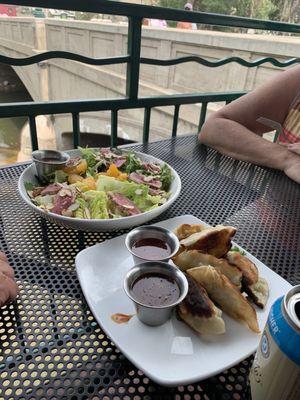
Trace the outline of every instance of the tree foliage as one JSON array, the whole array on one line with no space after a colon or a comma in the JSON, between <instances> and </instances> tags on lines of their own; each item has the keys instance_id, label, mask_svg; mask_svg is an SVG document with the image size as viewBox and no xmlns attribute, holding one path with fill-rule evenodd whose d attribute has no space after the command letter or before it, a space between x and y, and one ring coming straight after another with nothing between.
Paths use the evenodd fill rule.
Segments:
<instances>
[{"instance_id":1,"label":"tree foliage","mask_svg":"<svg viewBox=\"0 0 300 400\"><path fill-rule=\"evenodd\" d=\"M290 23L296 22L300 23L300 0L273 0L273 2L276 6L276 9L274 13L270 15L271 19L278 20L286 22L292 22Z\"/></svg>"},{"instance_id":2,"label":"tree foliage","mask_svg":"<svg viewBox=\"0 0 300 400\"><path fill-rule=\"evenodd\" d=\"M78 20L88 21L92 19L93 18L97 17L98 14L85 12L76 12L75 15L75 19Z\"/></svg>"},{"instance_id":3,"label":"tree foliage","mask_svg":"<svg viewBox=\"0 0 300 400\"><path fill-rule=\"evenodd\" d=\"M262 19L267 19L276 20L294 23L300 21L300 0L189 0L189 2L193 4L195 11L218 13L228 15L234 15ZM183 9L186 2L186 0L156 0L157 4L164 7L178 8Z\"/></svg>"}]
</instances>

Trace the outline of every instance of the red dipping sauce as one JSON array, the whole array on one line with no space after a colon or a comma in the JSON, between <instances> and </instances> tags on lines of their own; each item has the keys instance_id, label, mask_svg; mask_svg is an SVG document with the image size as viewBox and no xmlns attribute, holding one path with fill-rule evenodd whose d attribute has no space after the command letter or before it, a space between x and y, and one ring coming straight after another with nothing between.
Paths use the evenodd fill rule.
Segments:
<instances>
[{"instance_id":1,"label":"red dipping sauce","mask_svg":"<svg viewBox=\"0 0 300 400\"><path fill-rule=\"evenodd\" d=\"M137 256L143 259L152 261L159 260L167 259L172 253L171 248L167 243L160 239L154 238L144 238L146 239L141 239L135 242L132 247L132 252Z\"/></svg>"}]
</instances>

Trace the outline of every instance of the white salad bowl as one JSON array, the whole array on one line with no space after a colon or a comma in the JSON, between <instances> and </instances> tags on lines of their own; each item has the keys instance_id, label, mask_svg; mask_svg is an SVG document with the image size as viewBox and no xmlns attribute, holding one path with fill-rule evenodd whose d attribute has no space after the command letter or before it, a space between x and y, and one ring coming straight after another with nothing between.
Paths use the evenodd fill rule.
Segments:
<instances>
[{"instance_id":1,"label":"white salad bowl","mask_svg":"<svg viewBox=\"0 0 300 400\"><path fill-rule=\"evenodd\" d=\"M143 224L155 218L168 209L177 198L179 196L181 189L181 181L179 176L173 168L166 163L170 169L173 177L170 189L170 196L164 204L156 208L134 216L123 217L116 219L83 219L63 216L51 212L47 212L33 204L25 188L25 182L29 182L35 185L38 185L35 166L36 165L32 164L26 168L20 176L18 183L18 189L21 197L33 211L46 219L50 221L68 228L85 231L95 232L110 231L124 229ZM138 152L134 152L142 161L163 164L163 161L152 156ZM78 150L72 150L67 152L73 157L79 154Z\"/></svg>"}]
</instances>

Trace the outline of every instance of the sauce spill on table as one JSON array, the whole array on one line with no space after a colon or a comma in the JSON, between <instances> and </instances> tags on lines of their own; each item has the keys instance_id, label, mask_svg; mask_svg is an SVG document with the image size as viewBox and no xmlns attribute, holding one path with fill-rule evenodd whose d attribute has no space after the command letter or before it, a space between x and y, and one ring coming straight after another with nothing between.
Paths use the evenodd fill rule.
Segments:
<instances>
[{"instance_id":1,"label":"sauce spill on table","mask_svg":"<svg viewBox=\"0 0 300 400\"><path fill-rule=\"evenodd\" d=\"M112 315L111 318L113 321L119 324L128 323L130 320L135 314L129 315L131 314L128 314L116 313Z\"/></svg>"},{"instance_id":2,"label":"sauce spill on table","mask_svg":"<svg viewBox=\"0 0 300 400\"><path fill-rule=\"evenodd\" d=\"M134 254L141 258L149 260L160 260L168 258L172 252L169 244L164 241L160 239L154 238L144 238L146 239L141 239L135 242L132 247L132 250Z\"/></svg>"}]
</instances>

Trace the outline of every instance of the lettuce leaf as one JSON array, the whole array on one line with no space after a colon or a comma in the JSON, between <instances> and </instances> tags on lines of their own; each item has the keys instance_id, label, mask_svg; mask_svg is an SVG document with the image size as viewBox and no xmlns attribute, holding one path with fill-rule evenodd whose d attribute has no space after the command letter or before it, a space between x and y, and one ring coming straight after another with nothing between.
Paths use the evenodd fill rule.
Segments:
<instances>
[{"instance_id":1,"label":"lettuce leaf","mask_svg":"<svg viewBox=\"0 0 300 400\"><path fill-rule=\"evenodd\" d=\"M87 205L86 201L82 198L78 198L77 197L76 202L79 206L77 210L75 212L75 218L79 218L83 219L84 217L84 211L87 206Z\"/></svg>"},{"instance_id":2,"label":"lettuce leaf","mask_svg":"<svg viewBox=\"0 0 300 400\"><path fill-rule=\"evenodd\" d=\"M172 176L170 168L166 165L168 164L163 164L161 171L160 179L162 183L162 190L164 190L168 191L171 185L173 177Z\"/></svg>"},{"instance_id":3,"label":"lettuce leaf","mask_svg":"<svg viewBox=\"0 0 300 400\"><path fill-rule=\"evenodd\" d=\"M56 195L45 195L43 196L37 196L34 198L34 202L38 205L41 206L41 205L45 206L49 206L53 205L54 201L54 199Z\"/></svg>"},{"instance_id":4,"label":"lettuce leaf","mask_svg":"<svg viewBox=\"0 0 300 400\"><path fill-rule=\"evenodd\" d=\"M95 190L90 190L85 192L83 197L87 200L91 200L92 199L98 195L99 191Z\"/></svg>"},{"instance_id":5,"label":"lettuce leaf","mask_svg":"<svg viewBox=\"0 0 300 400\"><path fill-rule=\"evenodd\" d=\"M34 184L28 181L26 182L24 182L24 186L26 191L31 191L35 188Z\"/></svg>"},{"instance_id":6,"label":"lettuce leaf","mask_svg":"<svg viewBox=\"0 0 300 400\"><path fill-rule=\"evenodd\" d=\"M49 183L62 183L67 182L68 174L67 174L62 170L57 170L55 171L50 173L46 175L45 174L44 180L45 180L44 184Z\"/></svg>"},{"instance_id":7,"label":"lettuce leaf","mask_svg":"<svg viewBox=\"0 0 300 400\"><path fill-rule=\"evenodd\" d=\"M97 182L96 187L97 185L97 190L101 191L110 192L108 191L119 193L131 199L137 196L147 196L149 189L147 185L139 184L133 182L125 181L121 181L115 178L103 175L100 175Z\"/></svg>"},{"instance_id":8,"label":"lettuce leaf","mask_svg":"<svg viewBox=\"0 0 300 400\"><path fill-rule=\"evenodd\" d=\"M125 167L125 171L128 175L129 174L132 172L134 172L140 169L142 164L140 160L135 154L134 152L130 151L126 154L126 162L122 168L121 167L122 171Z\"/></svg>"},{"instance_id":9,"label":"lettuce leaf","mask_svg":"<svg viewBox=\"0 0 300 400\"><path fill-rule=\"evenodd\" d=\"M148 185L138 184L134 182L124 181L119 180L115 178L104 175L99 175L96 185L98 191L102 191L109 192L107 191L117 192L126 196L132 196L136 195L135 190L139 190L138 194L148 194Z\"/></svg>"},{"instance_id":10,"label":"lettuce leaf","mask_svg":"<svg viewBox=\"0 0 300 400\"><path fill-rule=\"evenodd\" d=\"M54 182L57 183L62 183L67 182L68 175L63 171L61 170L56 170L54 174Z\"/></svg>"},{"instance_id":11,"label":"lettuce leaf","mask_svg":"<svg viewBox=\"0 0 300 400\"><path fill-rule=\"evenodd\" d=\"M86 199L87 206L89 209L91 216L92 219L107 219L109 218L109 214L108 199L106 194L104 191L90 190L84 193L84 195L85 201Z\"/></svg>"},{"instance_id":12,"label":"lettuce leaf","mask_svg":"<svg viewBox=\"0 0 300 400\"><path fill-rule=\"evenodd\" d=\"M89 203L89 207L92 219L107 219L109 218L108 207L108 200L107 196L105 192L97 192L97 195L92 198Z\"/></svg>"},{"instance_id":13,"label":"lettuce leaf","mask_svg":"<svg viewBox=\"0 0 300 400\"><path fill-rule=\"evenodd\" d=\"M156 207L164 201L163 196L149 196L149 189L148 185L138 184L134 182L122 181L116 179L116 178L100 175L97 182L97 190L107 192L113 192L121 194L133 201L135 205L139 208L142 213Z\"/></svg>"},{"instance_id":14,"label":"lettuce leaf","mask_svg":"<svg viewBox=\"0 0 300 400\"><path fill-rule=\"evenodd\" d=\"M83 148L78 146L79 151L80 150L82 158L86 160L88 165L88 168L94 168L97 163L96 157L97 155L95 151L89 148Z\"/></svg>"}]
</instances>

